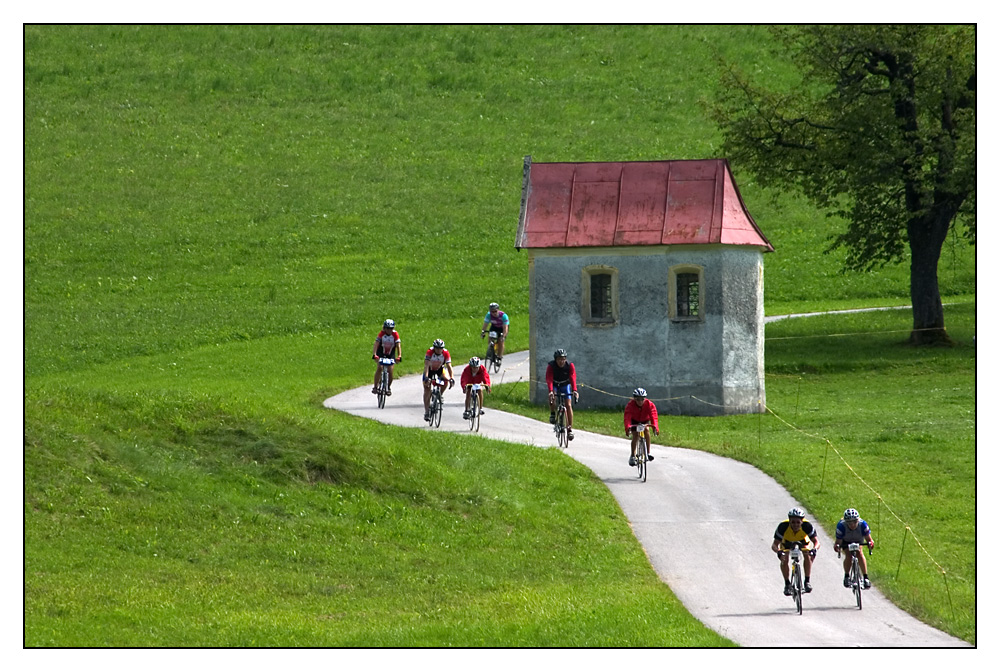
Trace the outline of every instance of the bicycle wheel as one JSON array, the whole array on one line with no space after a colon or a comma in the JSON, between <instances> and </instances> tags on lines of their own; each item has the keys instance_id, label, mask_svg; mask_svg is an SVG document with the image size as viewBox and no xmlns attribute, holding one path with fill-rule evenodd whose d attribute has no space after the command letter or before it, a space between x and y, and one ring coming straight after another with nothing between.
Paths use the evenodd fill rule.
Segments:
<instances>
[{"instance_id":1,"label":"bicycle wheel","mask_svg":"<svg viewBox=\"0 0 1000 672\"><path fill-rule=\"evenodd\" d=\"M565 422L565 408L561 406L557 411L555 429L557 437L557 443L559 447L566 447L568 443Z\"/></svg>"},{"instance_id":2,"label":"bicycle wheel","mask_svg":"<svg viewBox=\"0 0 1000 672\"><path fill-rule=\"evenodd\" d=\"M639 473L639 477L642 482L646 482L648 469L648 449L645 438L641 438L638 443L637 448L637 462Z\"/></svg>"},{"instance_id":3,"label":"bicycle wheel","mask_svg":"<svg viewBox=\"0 0 1000 672\"><path fill-rule=\"evenodd\" d=\"M852 563L851 580L853 591L855 594L857 605L859 610L862 609L862 579L860 571L859 564L857 557L855 556Z\"/></svg>"},{"instance_id":4,"label":"bicycle wheel","mask_svg":"<svg viewBox=\"0 0 1000 672\"><path fill-rule=\"evenodd\" d=\"M802 615L802 581L800 569L797 563L792 568L792 584L793 596L798 614Z\"/></svg>"},{"instance_id":5,"label":"bicycle wheel","mask_svg":"<svg viewBox=\"0 0 1000 672\"><path fill-rule=\"evenodd\" d=\"M440 427L440 425L443 413L443 395L440 389L438 390L435 408L432 416L432 420L435 427Z\"/></svg>"},{"instance_id":6,"label":"bicycle wheel","mask_svg":"<svg viewBox=\"0 0 1000 672\"><path fill-rule=\"evenodd\" d=\"M479 410L478 393L473 390L470 406L470 414L469 418L470 426L470 431L478 431L479 421Z\"/></svg>"},{"instance_id":7,"label":"bicycle wheel","mask_svg":"<svg viewBox=\"0 0 1000 672\"><path fill-rule=\"evenodd\" d=\"M437 411L437 391L432 389L430 397L427 415L426 419L430 427L433 426L435 415Z\"/></svg>"},{"instance_id":8,"label":"bicycle wheel","mask_svg":"<svg viewBox=\"0 0 1000 672\"><path fill-rule=\"evenodd\" d=\"M386 393L388 389L388 374L384 367L383 368L377 395L378 408L384 408L386 397Z\"/></svg>"}]
</instances>

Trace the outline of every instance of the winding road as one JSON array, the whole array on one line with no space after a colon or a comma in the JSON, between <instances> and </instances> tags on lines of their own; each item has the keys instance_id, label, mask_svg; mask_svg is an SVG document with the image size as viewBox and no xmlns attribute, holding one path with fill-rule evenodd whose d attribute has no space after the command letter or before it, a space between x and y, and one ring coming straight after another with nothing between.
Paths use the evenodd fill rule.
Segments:
<instances>
[{"instance_id":1,"label":"winding road","mask_svg":"<svg viewBox=\"0 0 1000 672\"><path fill-rule=\"evenodd\" d=\"M616 498L656 572L695 617L720 634L744 647L968 647L967 643L928 626L893 605L874 587L864 593L864 608L858 611L851 591L842 586L842 570L831 540L821 529L820 546L812 574L813 593L804 596L804 614L796 614L792 600L783 594L777 559L769 549L774 527L797 501L773 479L750 465L701 451L653 445L648 481L640 484L628 464L629 440L577 430L566 453L592 470ZM388 424L428 428L423 420L422 387L419 374L398 378L384 408L379 409L369 386L346 391L324 401L326 407ZM479 433L488 438L558 449L552 427L546 423L489 408L488 398ZM458 389L447 392L441 428L428 431L470 432L468 422L462 419L463 398ZM529 379L527 351L506 355L502 371L492 377L495 383ZM693 553L690 544L676 542L679 528L687 539L697 539L702 546Z\"/></svg>"}]
</instances>

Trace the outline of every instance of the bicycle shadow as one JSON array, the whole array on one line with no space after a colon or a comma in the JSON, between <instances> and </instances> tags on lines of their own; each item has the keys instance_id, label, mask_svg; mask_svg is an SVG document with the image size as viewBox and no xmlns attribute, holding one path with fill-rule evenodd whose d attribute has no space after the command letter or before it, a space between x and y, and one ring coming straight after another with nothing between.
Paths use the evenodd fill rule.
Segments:
<instances>
[{"instance_id":1,"label":"bicycle shadow","mask_svg":"<svg viewBox=\"0 0 1000 672\"><path fill-rule=\"evenodd\" d=\"M774 611L720 614L716 615L720 618L766 617L777 616L785 616L790 614L799 615L796 609L793 605L786 608L780 608ZM820 606L810 607L804 604L803 611L803 615L812 612L838 612L846 610L861 611L855 605L835 606Z\"/></svg>"}]
</instances>

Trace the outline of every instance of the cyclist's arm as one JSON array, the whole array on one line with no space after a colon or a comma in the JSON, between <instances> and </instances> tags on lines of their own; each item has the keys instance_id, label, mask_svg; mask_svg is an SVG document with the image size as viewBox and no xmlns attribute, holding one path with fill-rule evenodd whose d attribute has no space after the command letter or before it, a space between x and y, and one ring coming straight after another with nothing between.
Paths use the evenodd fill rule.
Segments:
<instances>
[{"instance_id":1,"label":"cyclist's arm","mask_svg":"<svg viewBox=\"0 0 1000 672\"><path fill-rule=\"evenodd\" d=\"M553 368L551 364L548 364L546 372L546 376L545 376L549 394L552 395L554 394L554 381Z\"/></svg>"}]
</instances>

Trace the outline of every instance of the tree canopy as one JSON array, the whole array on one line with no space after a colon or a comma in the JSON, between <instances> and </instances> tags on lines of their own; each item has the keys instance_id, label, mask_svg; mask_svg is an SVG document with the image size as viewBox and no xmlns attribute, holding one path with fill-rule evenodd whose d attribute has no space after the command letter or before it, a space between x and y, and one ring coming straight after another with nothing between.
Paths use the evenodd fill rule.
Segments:
<instances>
[{"instance_id":1,"label":"tree canopy","mask_svg":"<svg viewBox=\"0 0 1000 672\"><path fill-rule=\"evenodd\" d=\"M937 265L943 243L952 226L958 226L970 242L975 243L975 111L976 74L974 26L856 25L832 26L774 27L775 50L797 73L791 82L747 74L732 64L723 64L723 80L712 113L724 136L723 150L733 163L753 173L764 186L795 187L820 208L847 221L846 229L831 236L831 249L844 248L846 269L865 270L910 258L914 325L912 340L919 342L947 340L937 282Z\"/></svg>"}]
</instances>

